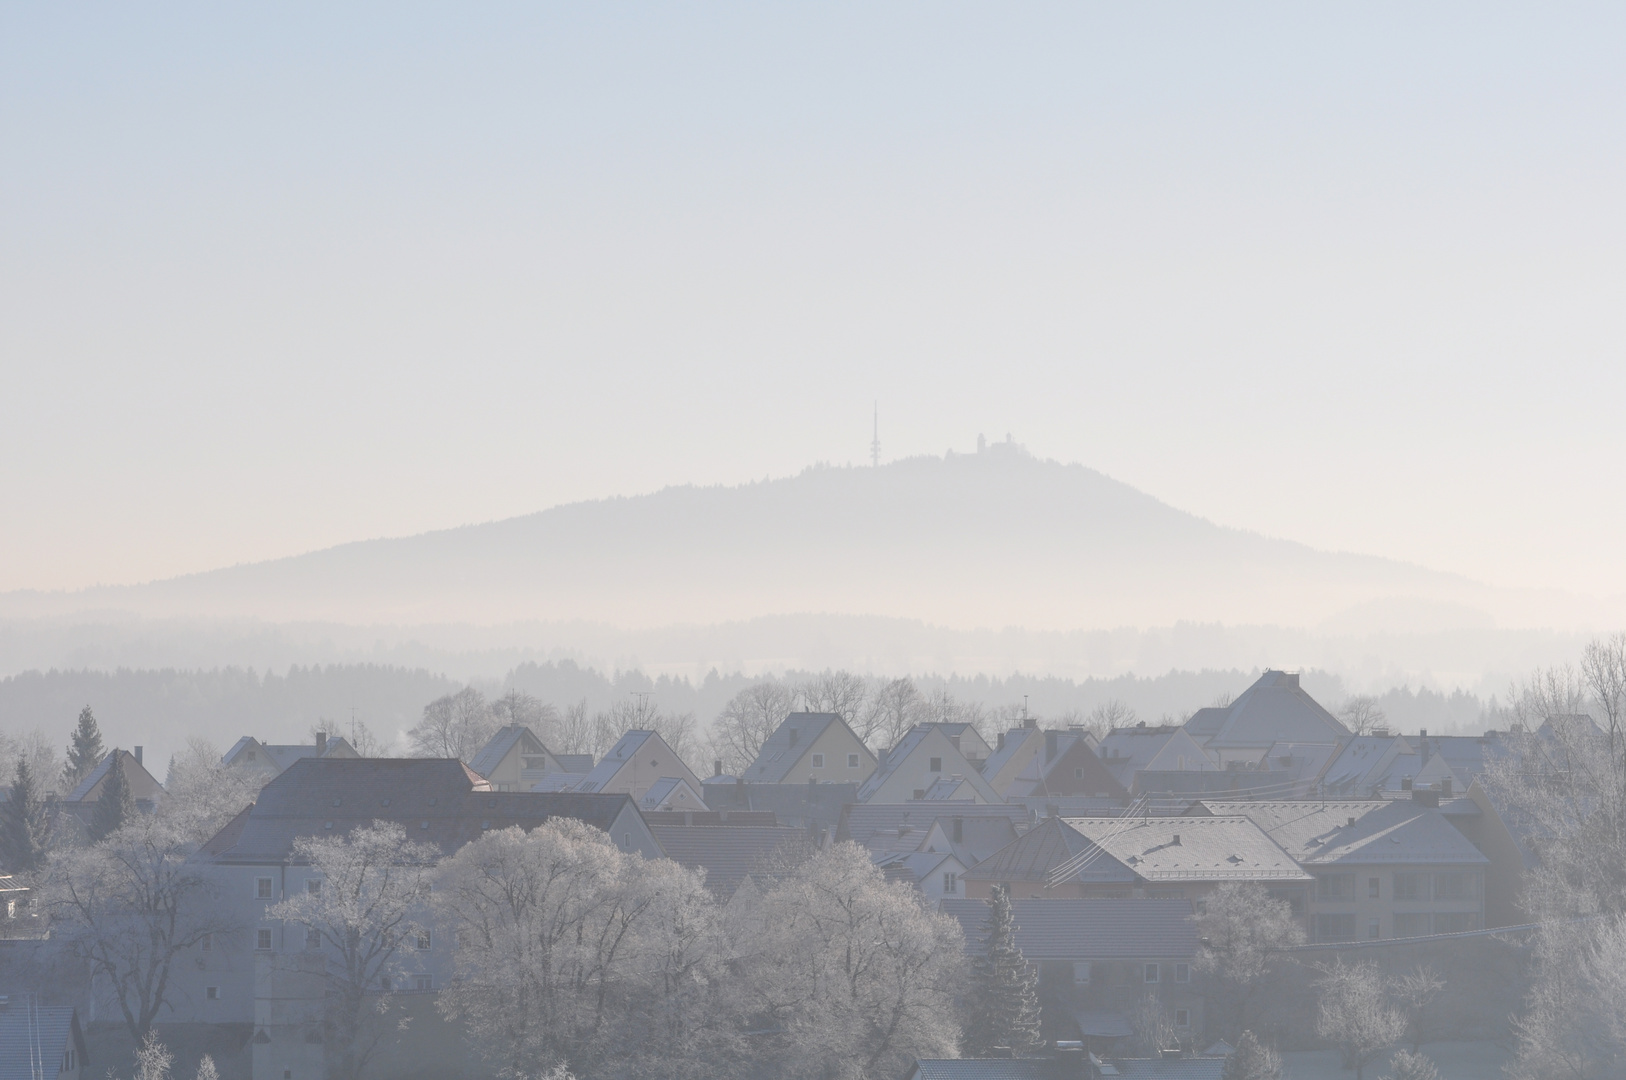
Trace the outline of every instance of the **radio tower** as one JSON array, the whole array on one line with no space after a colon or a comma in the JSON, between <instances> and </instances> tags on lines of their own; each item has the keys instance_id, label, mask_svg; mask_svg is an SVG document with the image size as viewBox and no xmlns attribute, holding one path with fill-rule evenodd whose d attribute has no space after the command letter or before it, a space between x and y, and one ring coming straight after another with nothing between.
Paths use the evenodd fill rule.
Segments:
<instances>
[{"instance_id":1,"label":"radio tower","mask_svg":"<svg viewBox=\"0 0 1626 1080\"><path fill-rule=\"evenodd\" d=\"M878 467L879 463L880 445L878 434L878 402L875 407L874 422L874 433L871 445L872 466Z\"/></svg>"}]
</instances>

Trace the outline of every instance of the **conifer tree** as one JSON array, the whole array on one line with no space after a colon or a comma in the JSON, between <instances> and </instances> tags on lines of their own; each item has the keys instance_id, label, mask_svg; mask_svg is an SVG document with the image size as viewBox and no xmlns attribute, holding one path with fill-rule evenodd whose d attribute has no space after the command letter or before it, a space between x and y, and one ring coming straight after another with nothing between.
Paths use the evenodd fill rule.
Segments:
<instances>
[{"instance_id":1,"label":"conifer tree","mask_svg":"<svg viewBox=\"0 0 1626 1080\"><path fill-rule=\"evenodd\" d=\"M995 886L989 905L990 912L982 928L985 945L983 952L974 959L968 1017L962 1042L966 1057L988 1056L997 1047L1008 1047L1014 1055L1029 1051L1040 1043L1040 1011L1037 992L1037 974L1016 945L1014 917L1007 889Z\"/></svg>"},{"instance_id":2,"label":"conifer tree","mask_svg":"<svg viewBox=\"0 0 1626 1080\"><path fill-rule=\"evenodd\" d=\"M71 791L98 765L105 755L105 750L96 720L89 705L85 705L79 715L78 722L67 750L67 764L64 774L65 790Z\"/></svg>"},{"instance_id":3,"label":"conifer tree","mask_svg":"<svg viewBox=\"0 0 1626 1080\"><path fill-rule=\"evenodd\" d=\"M106 838L135 817L136 809L123 765L123 752L116 748L111 752L111 763L103 788L94 808L90 828L91 840L98 842Z\"/></svg>"},{"instance_id":4,"label":"conifer tree","mask_svg":"<svg viewBox=\"0 0 1626 1080\"><path fill-rule=\"evenodd\" d=\"M1282 1064L1279 1054L1269 1047L1259 1043L1251 1031L1243 1030L1232 1053L1227 1057L1222 1073L1222 1080L1279 1080L1282 1070Z\"/></svg>"},{"instance_id":5,"label":"conifer tree","mask_svg":"<svg viewBox=\"0 0 1626 1080\"><path fill-rule=\"evenodd\" d=\"M19 758L9 799L0 809L0 859L8 873L29 875L39 869L43 862L46 825L45 808L26 758Z\"/></svg>"}]
</instances>

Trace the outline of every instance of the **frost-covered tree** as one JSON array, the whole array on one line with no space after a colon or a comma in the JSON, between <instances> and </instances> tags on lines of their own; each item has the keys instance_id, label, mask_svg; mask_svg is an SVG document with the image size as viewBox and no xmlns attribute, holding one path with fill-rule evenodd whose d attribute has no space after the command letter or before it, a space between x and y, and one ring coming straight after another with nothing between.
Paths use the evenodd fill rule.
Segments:
<instances>
[{"instance_id":1,"label":"frost-covered tree","mask_svg":"<svg viewBox=\"0 0 1626 1080\"><path fill-rule=\"evenodd\" d=\"M136 815L131 822L97 844L62 852L50 865L43 892L52 918L52 940L88 965L97 984L110 988L132 1037L142 1040L166 1005L171 971L183 954L211 934L228 935L239 929L229 906L221 903L214 881L192 857L198 846L194 836L156 815Z\"/></svg>"},{"instance_id":2,"label":"frost-covered tree","mask_svg":"<svg viewBox=\"0 0 1626 1080\"><path fill-rule=\"evenodd\" d=\"M67 751L67 760L63 780L65 792L70 791L99 764L106 752L96 720L88 704L81 711Z\"/></svg>"},{"instance_id":3,"label":"frost-covered tree","mask_svg":"<svg viewBox=\"0 0 1626 1080\"><path fill-rule=\"evenodd\" d=\"M955 919L926 909L917 891L906 885L888 882L862 847L841 842L819 852L767 884L760 900L736 931L747 956L748 983L758 1006L781 1031L769 1057L778 1075L790 1078L895 1078L914 1057L952 1057L960 1038L953 1005L966 976L962 933Z\"/></svg>"},{"instance_id":4,"label":"frost-covered tree","mask_svg":"<svg viewBox=\"0 0 1626 1080\"><path fill-rule=\"evenodd\" d=\"M116 747L110 754L110 766L93 810L89 830L90 838L94 841L102 841L138 816L120 751Z\"/></svg>"},{"instance_id":5,"label":"frost-covered tree","mask_svg":"<svg viewBox=\"0 0 1626 1080\"><path fill-rule=\"evenodd\" d=\"M202 840L208 839L236 815L254 802L270 777L255 770L235 769L223 764L218 747L206 738L188 738L185 749L171 756L165 782L166 797L159 804L158 812L179 826L193 832Z\"/></svg>"},{"instance_id":6,"label":"frost-covered tree","mask_svg":"<svg viewBox=\"0 0 1626 1080\"><path fill-rule=\"evenodd\" d=\"M1347 963L1340 957L1331 964L1319 966L1316 1030L1318 1034L1339 1047L1347 1067L1354 1070L1357 1080L1363 1080L1365 1067L1404 1037L1408 1019L1392 1000L1390 984L1372 962Z\"/></svg>"},{"instance_id":7,"label":"frost-covered tree","mask_svg":"<svg viewBox=\"0 0 1626 1080\"><path fill-rule=\"evenodd\" d=\"M411 841L400 824L379 821L344 836L301 837L294 842L293 861L309 865L320 883L316 889L296 892L270 908L268 917L296 924L319 935L327 961L325 970L330 1066L339 1080L355 1080L385 1033L366 1022L379 1016L399 975L398 954L409 938L415 937L423 925L428 888L438 851L430 845Z\"/></svg>"},{"instance_id":8,"label":"frost-covered tree","mask_svg":"<svg viewBox=\"0 0 1626 1080\"><path fill-rule=\"evenodd\" d=\"M439 872L433 900L438 921L457 941L455 980L439 997L444 1013L466 1025L502 1075L516 1077L566 1065L586 1075L664 1078L725 1076L737 1068L743 1044L744 989L724 969L730 951L715 902L698 875L668 860L650 860L618 850L603 831L562 818L527 832L514 828L487 833L446 860Z\"/></svg>"},{"instance_id":9,"label":"frost-covered tree","mask_svg":"<svg viewBox=\"0 0 1626 1080\"><path fill-rule=\"evenodd\" d=\"M982 948L973 960L970 992L967 997L962 1047L965 1057L986 1057L997 1047L1005 1047L1020 1055L1041 1043L1037 973L1022 954L1015 940L1016 927L1007 888L997 885L988 904L990 910L981 928Z\"/></svg>"},{"instance_id":10,"label":"frost-covered tree","mask_svg":"<svg viewBox=\"0 0 1626 1080\"><path fill-rule=\"evenodd\" d=\"M0 861L9 873L30 877L41 868L44 862L47 827L45 807L27 759L21 757L17 760L13 782L7 801L0 805Z\"/></svg>"},{"instance_id":11,"label":"frost-covered tree","mask_svg":"<svg viewBox=\"0 0 1626 1080\"><path fill-rule=\"evenodd\" d=\"M174 1054L158 1039L157 1032L149 1029L135 1053L136 1068L133 1080L170 1080L171 1070L174 1060Z\"/></svg>"},{"instance_id":12,"label":"frost-covered tree","mask_svg":"<svg viewBox=\"0 0 1626 1080\"><path fill-rule=\"evenodd\" d=\"M1302 943L1305 936L1286 901L1274 898L1260 885L1228 883L1220 886L1208 897L1204 913L1197 920L1202 947L1195 966L1209 977L1207 998L1212 1022L1220 1024L1220 1034L1227 1038L1236 1038L1247 1023L1249 1005L1279 950Z\"/></svg>"},{"instance_id":13,"label":"frost-covered tree","mask_svg":"<svg viewBox=\"0 0 1626 1080\"><path fill-rule=\"evenodd\" d=\"M1440 1080L1440 1075L1436 1066L1427 1056L1407 1050L1401 1050L1394 1055L1389 1064L1390 1071L1383 1080Z\"/></svg>"},{"instance_id":14,"label":"frost-covered tree","mask_svg":"<svg viewBox=\"0 0 1626 1080\"><path fill-rule=\"evenodd\" d=\"M1227 1057L1220 1080L1280 1080L1282 1072L1282 1062L1278 1051L1259 1042L1251 1031L1244 1030L1238 1038L1233 1052Z\"/></svg>"},{"instance_id":15,"label":"frost-covered tree","mask_svg":"<svg viewBox=\"0 0 1626 1080\"><path fill-rule=\"evenodd\" d=\"M467 762L472 759L496 732L498 724L483 695L474 687L467 687L460 691L443 696L425 706L421 721L407 733L413 755L421 757L454 758Z\"/></svg>"}]
</instances>

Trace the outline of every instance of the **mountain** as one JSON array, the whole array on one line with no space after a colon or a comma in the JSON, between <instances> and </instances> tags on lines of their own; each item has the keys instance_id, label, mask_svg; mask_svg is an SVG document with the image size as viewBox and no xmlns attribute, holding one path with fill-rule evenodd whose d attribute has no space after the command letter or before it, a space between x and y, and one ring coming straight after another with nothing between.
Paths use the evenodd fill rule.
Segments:
<instances>
[{"instance_id":1,"label":"mountain","mask_svg":"<svg viewBox=\"0 0 1626 1080\"><path fill-rule=\"evenodd\" d=\"M1426 610L1475 626L1519 620L1553 599L1501 592L1463 578L1381 558L1328 552L1213 524L1085 467L1035 459L1013 444L997 444L980 453L906 459L878 467L813 467L794 477L730 487L672 487L653 494L563 505L531 515L404 538L367 540L291 557L134 586L0 596L0 615L25 618L91 611L124 612L151 618L193 617L400 623L590 620L624 627L709 624L783 613L816 612L903 617L951 628L1019 626L1034 630L1167 625L1182 621L1313 626L1345 615Z\"/></svg>"}]
</instances>

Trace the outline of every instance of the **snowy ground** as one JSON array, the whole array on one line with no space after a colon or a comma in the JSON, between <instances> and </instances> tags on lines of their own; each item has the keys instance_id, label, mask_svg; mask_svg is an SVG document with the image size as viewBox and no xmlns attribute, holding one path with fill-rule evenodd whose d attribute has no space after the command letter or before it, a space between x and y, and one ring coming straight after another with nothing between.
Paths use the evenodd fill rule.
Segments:
<instances>
[{"instance_id":1,"label":"snowy ground","mask_svg":"<svg viewBox=\"0 0 1626 1080\"><path fill-rule=\"evenodd\" d=\"M1510 1056L1506 1050L1492 1043L1480 1042L1440 1042L1422 1045L1421 1052L1434 1061L1443 1080L1497 1080L1504 1075L1502 1070ZM1283 1080L1352 1080L1354 1073L1343 1069L1337 1051L1301 1051L1284 1053ZM1378 1080L1388 1074L1388 1060L1385 1056L1365 1069L1365 1080Z\"/></svg>"}]
</instances>

